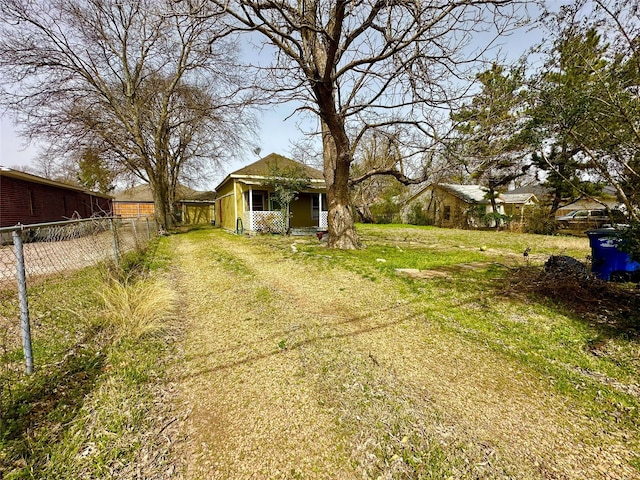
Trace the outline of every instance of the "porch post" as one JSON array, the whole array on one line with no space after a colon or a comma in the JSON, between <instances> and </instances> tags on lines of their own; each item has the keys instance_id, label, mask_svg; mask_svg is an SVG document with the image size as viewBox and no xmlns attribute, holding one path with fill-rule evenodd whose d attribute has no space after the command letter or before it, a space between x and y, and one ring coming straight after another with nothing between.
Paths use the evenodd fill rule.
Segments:
<instances>
[{"instance_id":1,"label":"porch post","mask_svg":"<svg viewBox=\"0 0 640 480\"><path fill-rule=\"evenodd\" d=\"M318 193L319 200L318 203L319 208L318 213L318 228L321 228L322 214L323 209L322 208L322 192Z\"/></svg>"},{"instance_id":2,"label":"porch post","mask_svg":"<svg viewBox=\"0 0 640 480\"><path fill-rule=\"evenodd\" d=\"M254 230L253 221L253 202L252 187L250 187L248 192L249 198L249 230L253 231Z\"/></svg>"}]
</instances>

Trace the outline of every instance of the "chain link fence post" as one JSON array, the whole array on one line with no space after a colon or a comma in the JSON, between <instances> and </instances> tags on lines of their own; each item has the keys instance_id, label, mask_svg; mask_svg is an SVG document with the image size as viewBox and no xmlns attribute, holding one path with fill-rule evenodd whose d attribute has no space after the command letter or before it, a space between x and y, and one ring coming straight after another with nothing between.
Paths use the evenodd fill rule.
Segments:
<instances>
[{"instance_id":1,"label":"chain link fence post","mask_svg":"<svg viewBox=\"0 0 640 480\"><path fill-rule=\"evenodd\" d=\"M119 269L119 258L118 235L117 228L112 217L109 221L112 234L113 238L113 248L115 267Z\"/></svg>"},{"instance_id":2,"label":"chain link fence post","mask_svg":"<svg viewBox=\"0 0 640 480\"><path fill-rule=\"evenodd\" d=\"M20 231L14 230L12 236L16 261L16 270L18 286L18 291L20 311L21 331L22 337L23 349L26 365L26 373L29 375L33 373L33 359L31 339L30 328L29 309L28 305L26 277L22 236Z\"/></svg>"}]
</instances>

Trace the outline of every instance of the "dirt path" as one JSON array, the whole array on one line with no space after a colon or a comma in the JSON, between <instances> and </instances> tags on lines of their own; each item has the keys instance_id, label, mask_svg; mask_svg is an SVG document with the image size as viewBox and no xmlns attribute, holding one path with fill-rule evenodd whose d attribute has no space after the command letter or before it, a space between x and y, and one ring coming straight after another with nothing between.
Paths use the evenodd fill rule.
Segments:
<instances>
[{"instance_id":1,"label":"dirt path","mask_svg":"<svg viewBox=\"0 0 640 480\"><path fill-rule=\"evenodd\" d=\"M443 333L425 315L420 300L401 294L397 284L387 280L372 281L338 268L321 268L301 255L215 232L204 235L181 235L172 237L178 270L176 284L184 301L187 332L179 382L188 416L187 431L189 441L180 455L187 466L186 478L201 479L282 478L336 479L369 478L637 478L626 462L623 440L609 439L605 450L591 435L590 421L528 373L490 351Z\"/></svg>"}]
</instances>

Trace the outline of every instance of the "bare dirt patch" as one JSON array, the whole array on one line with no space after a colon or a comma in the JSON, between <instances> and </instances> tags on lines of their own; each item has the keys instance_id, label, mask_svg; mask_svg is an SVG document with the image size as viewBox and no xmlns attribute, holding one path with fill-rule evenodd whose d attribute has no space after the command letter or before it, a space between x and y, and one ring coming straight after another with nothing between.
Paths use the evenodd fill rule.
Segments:
<instances>
[{"instance_id":1,"label":"bare dirt patch","mask_svg":"<svg viewBox=\"0 0 640 480\"><path fill-rule=\"evenodd\" d=\"M395 270L399 274L410 278L419 279L442 278L447 278L465 271L485 269L492 263L486 262L477 262L473 263L469 263L446 266L435 269L424 270L403 268Z\"/></svg>"}]
</instances>

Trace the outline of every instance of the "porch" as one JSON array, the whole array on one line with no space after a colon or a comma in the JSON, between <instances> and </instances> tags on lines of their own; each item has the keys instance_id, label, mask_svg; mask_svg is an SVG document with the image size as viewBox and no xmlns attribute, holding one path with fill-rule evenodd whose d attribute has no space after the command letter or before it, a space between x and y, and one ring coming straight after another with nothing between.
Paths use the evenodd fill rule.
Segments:
<instances>
[{"instance_id":1,"label":"porch","mask_svg":"<svg viewBox=\"0 0 640 480\"><path fill-rule=\"evenodd\" d=\"M282 211L278 210L269 210L265 211L245 211L243 221L245 230L258 233L283 233L285 226L284 217ZM328 227L328 211L321 211L316 225L310 225L305 228L319 230L326 230ZM292 229L299 230L306 227L292 227Z\"/></svg>"},{"instance_id":2,"label":"porch","mask_svg":"<svg viewBox=\"0 0 640 480\"><path fill-rule=\"evenodd\" d=\"M287 222L273 192L252 187L244 192L243 213L242 220L245 231L260 233L282 233L287 227ZM326 230L328 226L328 218L326 194L319 192L300 192L289 206L289 231L311 231Z\"/></svg>"}]
</instances>

